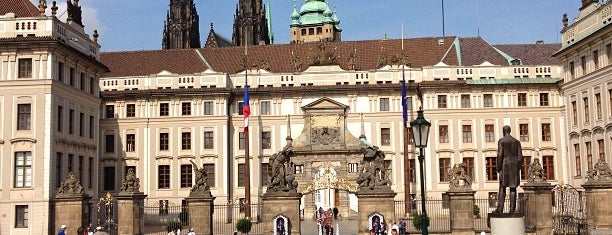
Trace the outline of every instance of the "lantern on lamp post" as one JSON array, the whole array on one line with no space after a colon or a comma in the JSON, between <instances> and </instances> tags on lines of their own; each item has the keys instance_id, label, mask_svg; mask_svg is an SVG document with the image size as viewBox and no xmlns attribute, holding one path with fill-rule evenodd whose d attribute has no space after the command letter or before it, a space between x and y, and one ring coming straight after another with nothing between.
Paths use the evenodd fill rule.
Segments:
<instances>
[{"instance_id":1,"label":"lantern on lamp post","mask_svg":"<svg viewBox=\"0 0 612 235\"><path fill-rule=\"evenodd\" d=\"M426 210L425 201L425 191L424 166L424 148L426 148L429 135L429 131L432 124L424 118L423 110L421 106L417 112L417 118L410 123L410 126L412 134L413 142L416 148L419 148L419 153L418 158L420 166L420 179L421 197L422 211L420 227L423 234L428 234L429 219L428 219Z\"/></svg>"}]
</instances>

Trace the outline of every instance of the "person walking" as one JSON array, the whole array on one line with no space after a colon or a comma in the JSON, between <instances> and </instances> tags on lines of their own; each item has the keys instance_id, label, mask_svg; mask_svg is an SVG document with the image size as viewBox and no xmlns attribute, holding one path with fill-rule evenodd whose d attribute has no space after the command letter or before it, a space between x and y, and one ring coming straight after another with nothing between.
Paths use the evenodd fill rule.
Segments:
<instances>
[{"instance_id":1,"label":"person walking","mask_svg":"<svg viewBox=\"0 0 612 235\"><path fill-rule=\"evenodd\" d=\"M196 235L196 233L195 233L193 228L190 228L188 233L186 234L189 235Z\"/></svg>"},{"instance_id":2,"label":"person walking","mask_svg":"<svg viewBox=\"0 0 612 235\"><path fill-rule=\"evenodd\" d=\"M95 231L94 235L110 235L102 229L104 228L100 226L99 226L96 229L96 233Z\"/></svg>"},{"instance_id":3,"label":"person walking","mask_svg":"<svg viewBox=\"0 0 612 235\"><path fill-rule=\"evenodd\" d=\"M63 224L63 225L60 226L60 229L57 235L65 235L65 231L67 227L67 226Z\"/></svg>"},{"instance_id":4,"label":"person walking","mask_svg":"<svg viewBox=\"0 0 612 235\"><path fill-rule=\"evenodd\" d=\"M399 225L399 234L404 235L406 234L406 221L403 219L401 219Z\"/></svg>"}]
</instances>

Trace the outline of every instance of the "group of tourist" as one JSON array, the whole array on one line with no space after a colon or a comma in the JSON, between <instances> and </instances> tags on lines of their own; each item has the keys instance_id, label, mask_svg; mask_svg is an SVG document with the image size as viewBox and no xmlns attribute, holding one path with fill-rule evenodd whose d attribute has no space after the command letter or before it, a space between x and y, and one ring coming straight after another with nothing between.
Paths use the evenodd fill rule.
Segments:
<instances>
[{"instance_id":1,"label":"group of tourist","mask_svg":"<svg viewBox=\"0 0 612 235\"><path fill-rule=\"evenodd\" d=\"M338 214L339 212L337 208L336 207L325 210L321 207L319 207L315 214L317 218L317 224L319 228L319 234L326 235L333 235L334 231L333 220L338 218Z\"/></svg>"},{"instance_id":2,"label":"group of tourist","mask_svg":"<svg viewBox=\"0 0 612 235\"><path fill-rule=\"evenodd\" d=\"M370 235L403 235L408 234L406 230L406 223L404 219L400 220L399 225L395 222L390 222L386 224L383 222L381 223L379 216L375 216L372 220L372 227L370 230Z\"/></svg>"}]
</instances>

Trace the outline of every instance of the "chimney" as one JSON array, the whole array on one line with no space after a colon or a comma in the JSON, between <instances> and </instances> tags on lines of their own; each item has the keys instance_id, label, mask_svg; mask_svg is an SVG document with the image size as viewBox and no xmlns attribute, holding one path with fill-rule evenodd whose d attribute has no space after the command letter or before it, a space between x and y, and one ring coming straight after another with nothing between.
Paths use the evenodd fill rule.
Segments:
<instances>
[{"instance_id":1,"label":"chimney","mask_svg":"<svg viewBox=\"0 0 612 235\"><path fill-rule=\"evenodd\" d=\"M540 45L544 44L544 41L542 40L538 40L537 42L536 40L536 45Z\"/></svg>"},{"instance_id":2,"label":"chimney","mask_svg":"<svg viewBox=\"0 0 612 235\"><path fill-rule=\"evenodd\" d=\"M598 3L598 0L582 0L582 7L579 9L581 10L587 7L592 4L597 3Z\"/></svg>"}]
</instances>

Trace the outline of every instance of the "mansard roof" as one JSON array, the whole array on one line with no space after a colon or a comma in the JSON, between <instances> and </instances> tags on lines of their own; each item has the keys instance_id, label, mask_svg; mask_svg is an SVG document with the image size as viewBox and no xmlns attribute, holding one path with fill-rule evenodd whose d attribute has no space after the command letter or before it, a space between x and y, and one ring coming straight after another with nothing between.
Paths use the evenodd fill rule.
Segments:
<instances>
[{"instance_id":1,"label":"mansard roof","mask_svg":"<svg viewBox=\"0 0 612 235\"><path fill-rule=\"evenodd\" d=\"M556 52L561 48L561 43L550 43L546 44L542 43L536 43L534 44L514 44L498 45L494 45L494 47L506 53L516 59L520 59L523 65L554 65L560 64L560 61L552 56Z\"/></svg>"},{"instance_id":2,"label":"mansard roof","mask_svg":"<svg viewBox=\"0 0 612 235\"><path fill-rule=\"evenodd\" d=\"M194 49L172 49L170 50L140 51L110 52L111 53L101 53L101 61L110 68L111 72L107 73L104 77L118 77L141 76L145 76L153 74L157 74L163 71L180 74L191 74L203 72L209 68L206 65L202 60Z\"/></svg>"},{"instance_id":3,"label":"mansard roof","mask_svg":"<svg viewBox=\"0 0 612 235\"><path fill-rule=\"evenodd\" d=\"M2 2L0 5L0 15L4 15L8 13L14 13L16 17L31 17L40 16L41 14L38 8L34 5L28 0L2 0Z\"/></svg>"}]
</instances>

